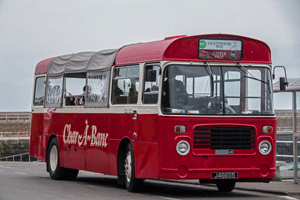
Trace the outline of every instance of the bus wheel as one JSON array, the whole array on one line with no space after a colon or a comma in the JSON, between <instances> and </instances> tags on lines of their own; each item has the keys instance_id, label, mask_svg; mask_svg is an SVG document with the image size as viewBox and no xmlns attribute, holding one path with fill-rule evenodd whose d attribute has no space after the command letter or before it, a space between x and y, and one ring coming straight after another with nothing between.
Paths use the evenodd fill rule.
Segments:
<instances>
[{"instance_id":1,"label":"bus wheel","mask_svg":"<svg viewBox=\"0 0 300 200\"><path fill-rule=\"evenodd\" d=\"M74 169L70 169L64 168L60 166L59 157L59 150L58 143L56 138L53 138L50 143L48 148L47 155L47 167L49 170L50 177L55 180L60 180L64 179L71 180L77 179L76 178L78 174L78 170Z\"/></svg>"},{"instance_id":2,"label":"bus wheel","mask_svg":"<svg viewBox=\"0 0 300 200\"><path fill-rule=\"evenodd\" d=\"M135 178L135 174L134 155L133 148L130 142L127 146L126 150L125 159L125 181L126 189L130 192L134 192L138 191L139 187L142 184L143 180L144 179L139 179Z\"/></svg>"},{"instance_id":3,"label":"bus wheel","mask_svg":"<svg viewBox=\"0 0 300 200\"><path fill-rule=\"evenodd\" d=\"M230 192L234 189L236 182L235 180L220 180L216 181L216 183L217 187L220 192Z\"/></svg>"}]
</instances>

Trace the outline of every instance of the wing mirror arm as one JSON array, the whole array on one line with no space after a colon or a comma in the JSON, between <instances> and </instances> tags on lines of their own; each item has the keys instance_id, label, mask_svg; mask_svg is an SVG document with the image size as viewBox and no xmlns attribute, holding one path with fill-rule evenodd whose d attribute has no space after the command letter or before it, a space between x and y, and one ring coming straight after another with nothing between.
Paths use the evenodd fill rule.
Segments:
<instances>
[{"instance_id":1,"label":"wing mirror arm","mask_svg":"<svg viewBox=\"0 0 300 200\"><path fill-rule=\"evenodd\" d=\"M289 84L289 82L287 82L287 79L286 68L283 66L275 66L273 70L273 79L275 79L275 69L278 67L278 68L282 68L284 69L285 77L280 77L279 81L281 82L279 82L280 86L280 91L282 91L286 90L286 86L287 88Z\"/></svg>"}]
</instances>

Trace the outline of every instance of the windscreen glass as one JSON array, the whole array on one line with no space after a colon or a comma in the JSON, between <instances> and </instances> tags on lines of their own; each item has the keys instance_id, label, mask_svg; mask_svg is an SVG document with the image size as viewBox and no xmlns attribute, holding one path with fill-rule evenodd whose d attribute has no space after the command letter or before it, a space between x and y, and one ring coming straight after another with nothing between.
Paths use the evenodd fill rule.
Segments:
<instances>
[{"instance_id":1,"label":"windscreen glass","mask_svg":"<svg viewBox=\"0 0 300 200\"><path fill-rule=\"evenodd\" d=\"M232 67L224 66L194 66L188 65L169 65L164 72L162 98L162 112L166 114L188 114L211 115L274 115L272 96L270 72L268 68L264 67L250 67L236 66Z\"/></svg>"}]
</instances>

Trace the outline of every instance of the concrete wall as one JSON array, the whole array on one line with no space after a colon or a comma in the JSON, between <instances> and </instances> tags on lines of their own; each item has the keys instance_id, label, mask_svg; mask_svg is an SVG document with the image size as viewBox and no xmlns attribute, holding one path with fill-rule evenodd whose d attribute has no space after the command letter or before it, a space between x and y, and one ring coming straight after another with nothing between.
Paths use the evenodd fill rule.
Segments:
<instances>
[{"instance_id":1,"label":"concrete wall","mask_svg":"<svg viewBox=\"0 0 300 200\"><path fill-rule=\"evenodd\" d=\"M14 139L4 140L0 140L0 158L9 156L19 154L25 153L29 152L30 139L29 138L25 139L21 139L13 138Z\"/></svg>"},{"instance_id":2,"label":"concrete wall","mask_svg":"<svg viewBox=\"0 0 300 200\"><path fill-rule=\"evenodd\" d=\"M29 119L30 119L30 112L0 112L0 158L4 157L18 154L27 153L29 152L29 146L30 138L29 140L30 132L30 127L31 123Z\"/></svg>"},{"instance_id":3,"label":"concrete wall","mask_svg":"<svg viewBox=\"0 0 300 200\"><path fill-rule=\"evenodd\" d=\"M30 133L30 126L31 124L29 120L23 121L16 121L18 120L10 121L0 120L0 132L26 132Z\"/></svg>"}]
</instances>

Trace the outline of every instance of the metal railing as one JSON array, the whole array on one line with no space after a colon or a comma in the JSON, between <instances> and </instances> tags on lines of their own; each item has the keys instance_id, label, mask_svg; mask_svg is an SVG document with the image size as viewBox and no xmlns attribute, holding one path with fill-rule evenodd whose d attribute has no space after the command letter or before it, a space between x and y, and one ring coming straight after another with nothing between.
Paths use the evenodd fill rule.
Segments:
<instances>
[{"instance_id":1,"label":"metal railing","mask_svg":"<svg viewBox=\"0 0 300 200\"><path fill-rule=\"evenodd\" d=\"M21 113L15 112L17 113L0 113L0 121L3 120L3 121L16 120L31 120L31 113L29 112L25 113Z\"/></svg>"},{"instance_id":2,"label":"metal railing","mask_svg":"<svg viewBox=\"0 0 300 200\"><path fill-rule=\"evenodd\" d=\"M25 131L23 132L0 132L0 139L6 137L13 137L11 138L16 137L28 137L30 136L30 132L29 131Z\"/></svg>"},{"instance_id":3,"label":"metal railing","mask_svg":"<svg viewBox=\"0 0 300 200\"><path fill-rule=\"evenodd\" d=\"M293 141L276 141L276 143L293 144ZM293 158L293 155L276 155L276 157ZM300 144L300 141L296 142L299 144ZM300 156L297 157L300 158Z\"/></svg>"},{"instance_id":4,"label":"metal railing","mask_svg":"<svg viewBox=\"0 0 300 200\"><path fill-rule=\"evenodd\" d=\"M29 155L29 152L26 153L18 154L10 156L0 158L0 161L13 161L13 162L17 161L22 162L26 162L39 161L38 159L34 158ZM28 157L28 161L26 158L26 157ZM20 158L18 159L15 158ZM25 160L24 158L25 157Z\"/></svg>"},{"instance_id":5,"label":"metal railing","mask_svg":"<svg viewBox=\"0 0 300 200\"><path fill-rule=\"evenodd\" d=\"M287 116L292 117L293 115L293 110L291 109L287 110L275 110L275 115L278 117L283 117ZM300 114L300 111L298 110L297 109L296 113Z\"/></svg>"},{"instance_id":6,"label":"metal railing","mask_svg":"<svg viewBox=\"0 0 300 200\"><path fill-rule=\"evenodd\" d=\"M293 128L294 127L290 126L289 127L287 126L285 127L277 127L276 131L277 133L280 132L291 132L292 134Z\"/></svg>"}]
</instances>

